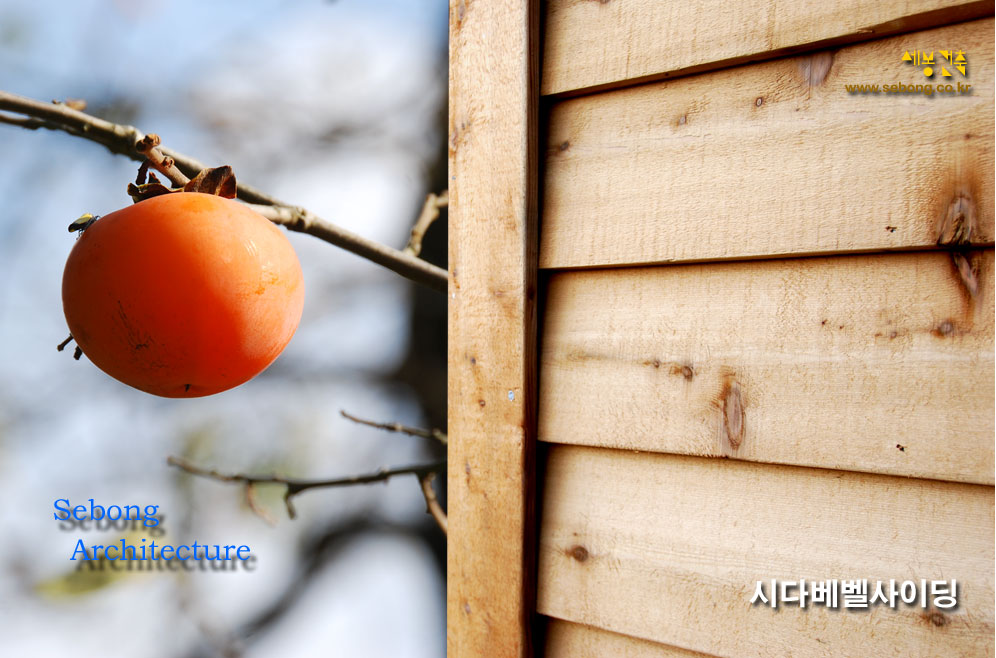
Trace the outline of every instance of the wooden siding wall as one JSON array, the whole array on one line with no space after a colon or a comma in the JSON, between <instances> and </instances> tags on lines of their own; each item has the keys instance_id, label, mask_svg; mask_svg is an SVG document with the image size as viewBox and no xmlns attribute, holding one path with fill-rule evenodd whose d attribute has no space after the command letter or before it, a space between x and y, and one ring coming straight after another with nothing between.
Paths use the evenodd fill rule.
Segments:
<instances>
[{"instance_id":1,"label":"wooden siding wall","mask_svg":"<svg viewBox=\"0 0 996 658\"><path fill-rule=\"evenodd\" d=\"M994 655L994 118L993 2L848 0L814 3L774 0L672 2L547 0L541 91L550 98L541 189L539 263L543 276L537 438L548 445L541 480L537 610L546 621L544 653L550 656ZM958 579L960 606L954 611L876 605L863 612L749 606L756 580ZM900 60L903 51L964 49L974 93L955 97L848 94L842 85L915 80Z\"/></svg>"}]
</instances>

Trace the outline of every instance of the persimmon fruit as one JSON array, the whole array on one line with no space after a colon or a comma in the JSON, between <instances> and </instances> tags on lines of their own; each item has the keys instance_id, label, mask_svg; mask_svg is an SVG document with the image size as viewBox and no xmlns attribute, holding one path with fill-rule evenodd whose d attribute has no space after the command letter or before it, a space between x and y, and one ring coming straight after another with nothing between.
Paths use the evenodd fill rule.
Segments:
<instances>
[{"instance_id":1,"label":"persimmon fruit","mask_svg":"<svg viewBox=\"0 0 996 658\"><path fill-rule=\"evenodd\" d=\"M72 335L85 355L105 373L135 388L164 397L196 397L218 393L248 381L272 363L287 345L297 328L303 308L304 286L299 260L285 235L269 221L241 203L214 195L192 192L177 192L154 197L103 216L84 231L69 254L64 271L62 293L65 316Z\"/></svg>"}]
</instances>

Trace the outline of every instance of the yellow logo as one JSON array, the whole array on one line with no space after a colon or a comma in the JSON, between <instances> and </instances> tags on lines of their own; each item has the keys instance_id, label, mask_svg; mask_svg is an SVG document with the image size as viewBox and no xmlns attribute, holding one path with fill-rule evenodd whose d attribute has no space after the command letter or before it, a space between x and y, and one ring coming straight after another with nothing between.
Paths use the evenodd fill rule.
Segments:
<instances>
[{"instance_id":1,"label":"yellow logo","mask_svg":"<svg viewBox=\"0 0 996 658\"><path fill-rule=\"evenodd\" d=\"M953 75L944 64L944 60L952 68L960 73L962 77L967 77L967 61L963 50L940 50L941 60L940 72L942 77L953 77ZM914 50L905 52L900 60L918 68L922 67L922 73L929 78L934 75L935 57L933 49L929 54L925 51Z\"/></svg>"},{"instance_id":2,"label":"yellow logo","mask_svg":"<svg viewBox=\"0 0 996 658\"><path fill-rule=\"evenodd\" d=\"M871 82L844 84L845 90L851 94L919 94L931 96L936 93L940 95L972 95L972 84L952 78L968 78L968 64L965 50L937 50L925 51L917 49L905 50L899 60L915 68L928 79L917 83L903 82L899 81L875 83Z\"/></svg>"}]
</instances>

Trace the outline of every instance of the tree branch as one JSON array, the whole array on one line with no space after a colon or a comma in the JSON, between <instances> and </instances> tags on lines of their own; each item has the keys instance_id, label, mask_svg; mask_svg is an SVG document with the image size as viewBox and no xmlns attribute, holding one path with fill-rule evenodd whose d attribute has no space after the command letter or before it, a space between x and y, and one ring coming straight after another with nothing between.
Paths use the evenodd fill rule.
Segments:
<instances>
[{"instance_id":1,"label":"tree branch","mask_svg":"<svg viewBox=\"0 0 996 658\"><path fill-rule=\"evenodd\" d=\"M249 203L250 207L274 223L284 226L289 230L305 233L344 248L355 254L391 270L415 282L445 293L447 285L447 276L446 271L426 261L373 241L361 237L342 228L329 223L303 208L280 205L264 205ZM239 183L240 199L242 185Z\"/></svg>"},{"instance_id":2,"label":"tree branch","mask_svg":"<svg viewBox=\"0 0 996 658\"><path fill-rule=\"evenodd\" d=\"M436 474L435 472L431 472L424 475L420 476L420 486L427 505L427 513L431 514L445 535L448 534L448 519L446 513L444 512L432 487L432 482Z\"/></svg>"},{"instance_id":3,"label":"tree branch","mask_svg":"<svg viewBox=\"0 0 996 658\"><path fill-rule=\"evenodd\" d=\"M174 186L182 188L190 182L190 178L184 174L176 167L174 159L164 154L160 148L161 140L157 134L147 134L136 143L135 148L138 153L142 155L146 162L164 175L172 182Z\"/></svg>"},{"instance_id":4,"label":"tree branch","mask_svg":"<svg viewBox=\"0 0 996 658\"><path fill-rule=\"evenodd\" d=\"M40 128L46 127L46 122L33 118L12 117L7 114L0 113L0 123L8 124L30 130L36 130Z\"/></svg>"},{"instance_id":5,"label":"tree branch","mask_svg":"<svg viewBox=\"0 0 996 658\"><path fill-rule=\"evenodd\" d=\"M426 476L445 469L446 461L388 469L381 469L372 473L333 479L317 480L302 480L273 475L254 476L242 474L224 474L217 471L196 466L181 458L169 456L166 463L191 474L230 483L240 483L250 487L260 484L281 484L287 487L283 498L290 519L296 518L296 511L291 502L293 497L307 490L318 488L330 488L382 482L399 475L414 475L421 479Z\"/></svg>"},{"instance_id":6,"label":"tree branch","mask_svg":"<svg viewBox=\"0 0 996 658\"><path fill-rule=\"evenodd\" d=\"M383 423L362 419L352 415L343 410L339 411L343 417L356 423L393 432L402 433L412 436L416 436L430 439L434 439L445 445L447 444L447 434L436 428L429 430L407 426L397 423Z\"/></svg>"},{"instance_id":7,"label":"tree branch","mask_svg":"<svg viewBox=\"0 0 996 658\"><path fill-rule=\"evenodd\" d=\"M257 204L256 210L275 223L281 224L290 230L309 234L385 267L406 278L434 289L445 292L447 287L447 274L444 270L414 256L368 239L333 224L305 210L282 202L250 186L238 183L238 198L250 204ZM145 135L135 127L113 123L77 110L63 103L46 103L0 90L0 111L15 113L29 118L13 117L0 113L0 122L28 129L43 128L67 133L102 145L114 154L124 155L136 161L143 161L145 157L136 150L136 145ZM166 148L159 148L163 155L172 160L176 168L189 178L195 176L206 167L194 159ZM271 206L264 213L260 206Z\"/></svg>"},{"instance_id":8,"label":"tree branch","mask_svg":"<svg viewBox=\"0 0 996 658\"><path fill-rule=\"evenodd\" d=\"M433 193L428 194L418 218L412 229L410 239L403 252L418 257L421 251L423 238L427 230L439 216L440 208L448 206L448 189L437 195Z\"/></svg>"}]
</instances>

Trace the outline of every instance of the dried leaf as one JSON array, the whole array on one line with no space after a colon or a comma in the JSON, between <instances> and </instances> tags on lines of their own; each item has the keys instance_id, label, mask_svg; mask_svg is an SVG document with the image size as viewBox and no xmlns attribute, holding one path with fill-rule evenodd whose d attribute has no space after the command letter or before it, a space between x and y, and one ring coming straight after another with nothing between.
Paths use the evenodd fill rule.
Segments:
<instances>
[{"instance_id":1,"label":"dried leaf","mask_svg":"<svg viewBox=\"0 0 996 658\"><path fill-rule=\"evenodd\" d=\"M82 569L75 569L42 581L35 586L37 592L51 599L63 599L76 597L93 593L114 584L120 578L119 574L111 569L105 560L84 563Z\"/></svg>"},{"instance_id":2,"label":"dried leaf","mask_svg":"<svg viewBox=\"0 0 996 658\"><path fill-rule=\"evenodd\" d=\"M143 567L148 568L149 563L140 561L134 564L123 558L114 561L114 565L104 556L97 556L87 549L92 558L88 560L78 557L75 562L71 562L72 568L45 579L35 585L35 591L50 600L66 600L86 596L115 585L141 572ZM147 532L141 530L129 532L119 536L111 543L115 545L122 541L137 545L146 538L152 538Z\"/></svg>"},{"instance_id":3,"label":"dried leaf","mask_svg":"<svg viewBox=\"0 0 996 658\"><path fill-rule=\"evenodd\" d=\"M127 192L132 198L135 203L158 196L175 192L180 190L172 190L156 180L155 182L138 185L130 183L127 188ZM155 177L150 175L150 179Z\"/></svg>"},{"instance_id":4,"label":"dried leaf","mask_svg":"<svg viewBox=\"0 0 996 658\"><path fill-rule=\"evenodd\" d=\"M219 167L204 169L185 185L183 189L186 192L198 192L215 195L230 199L236 197L237 187L235 176L232 167L227 165Z\"/></svg>"}]
</instances>

